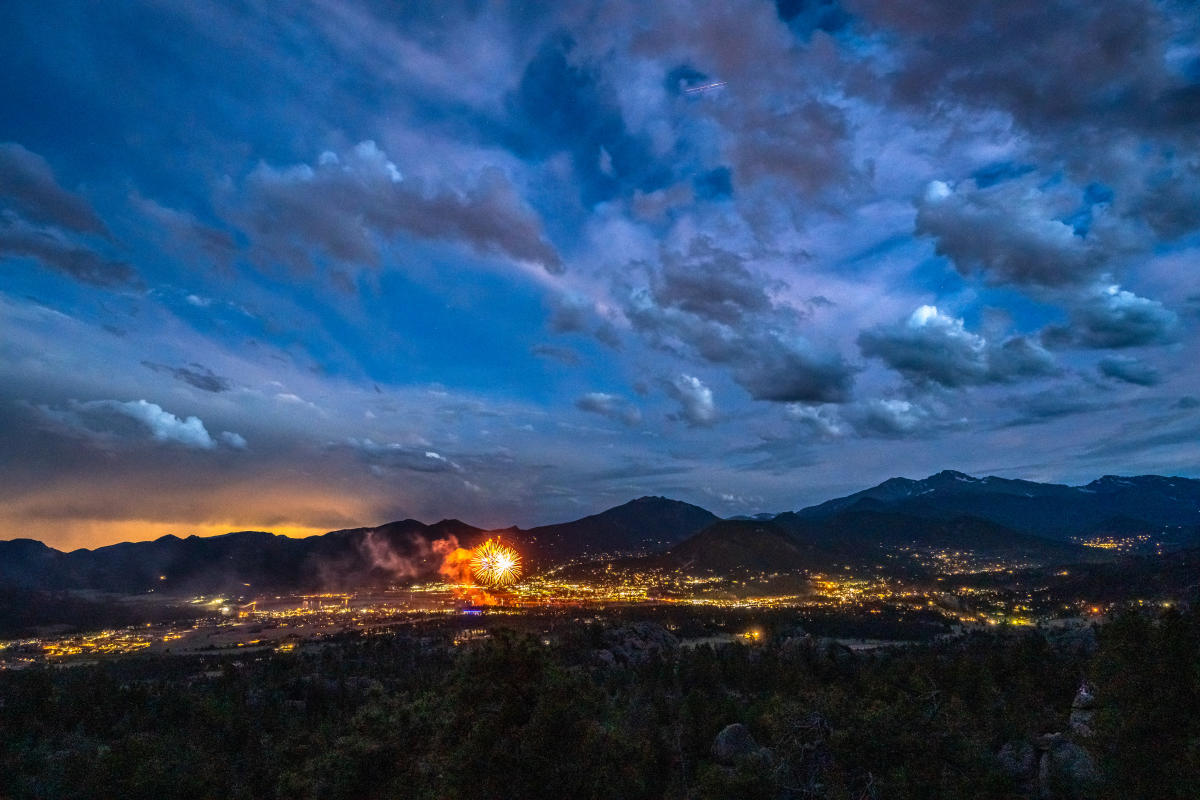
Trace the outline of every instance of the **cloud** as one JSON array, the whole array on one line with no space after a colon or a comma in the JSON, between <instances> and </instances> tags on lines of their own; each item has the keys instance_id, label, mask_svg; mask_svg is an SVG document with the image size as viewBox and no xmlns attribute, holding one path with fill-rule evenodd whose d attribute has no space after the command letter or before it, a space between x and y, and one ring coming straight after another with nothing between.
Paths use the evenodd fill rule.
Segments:
<instances>
[{"instance_id":1,"label":"cloud","mask_svg":"<svg viewBox=\"0 0 1200 800\"><path fill-rule=\"evenodd\" d=\"M752 274L741 257L716 247L708 237L693 239L686 255L668 252L663 254L661 270L654 275L651 292L657 304L663 307L673 307L702 318L730 325L735 324L747 314L761 313L770 309L773 304L765 289L770 285L763 277Z\"/></svg>"},{"instance_id":2,"label":"cloud","mask_svg":"<svg viewBox=\"0 0 1200 800\"><path fill-rule=\"evenodd\" d=\"M174 244L188 254L201 252L218 264L228 266L236 254L237 245L231 233L201 222L195 215L189 212L164 206L135 192L130 199L133 206L140 212L166 232Z\"/></svg>"},{"instance_id":3,"label":"cloud","mask_svg":"<svg viewBox=\"0 0 1200 800\"><path fill-rule=\"evenodd\" d=\"M1108 262L1111 252L1096 231L1084 237L1060 218L1070 210L1062 196L1049 193L1026 178L998 183L981 189L974 180L966 180L954 187L940 181L931 182L917 204L916 233L935 238L937 253L951 260L957 270L965 276L980 272L989 283L1052 287L1083 283L1093 278Z\"/></svg>"},{"instance_id":4,"label":"cloud","mask_svg":"<svg viewBox=\"0 0 1200 800\"><path fill-rule=\"evenodd\" d=\"M1027 126L1041 130L1064 128L1071 135L1115 128L1150 134L1171 132L1186 135L1188 126L1200 121L1200 108L1187 73L1170 69L1171 51L1196 34L1188 4L1164 3L1148 0L1116 0L1099 5L1080 0L1051 0L1039 3L1010 3L997 6L928 0L898 4L885 0L846 0L847 8L890 42L889 75L885 85L894 99L932 111L956 103L984 109L1003 108Z\"/></svg>"},{"instance_id":5,"label":"cloud","mask_svg":"<svg viewBox=\"0 0 1200 800\"><path fill-rule=\"evenodd\" d=\"M1108 404L1092 399L1087 392L1081 391L1079 387L1060 386L1025 395L1019 395L1008 398L1005 403L1006 407L1016 412L1017 416L1007 423L1005 427L1010 427L1043 423L1065 417L1101 410L1108 407Z\"/></svg>"},{"instance_id":6,"label":"cloud","mask_svg":"<svg viewBox=\"0 0 1200 800\"><path fill-rule=\"evenodd\" d=\"M421 178L406 178L373 141L364 141L341 156L325 151L314 166L302 164L280 169L261 164L245 179L245 201L229 210L234 221L247 230L255 247L268 259L291 265L312 265L311 246L335 261L372 265L380 261L381 241L403 234L422 239L458 242L481 254L541 265L547 272L560 273L564 265L554 248L545 240L539 218L521 198L505 174L495 167L484 168L472 182L462 186L430 186Z\"/></svg>"},{"instance_id":7,"label":"cloud","mask_svg":"<svg viewBox=\"0 0 1200 800\"><path fill-rule=\"evenodd\" d=\"M924 432L933 420L930 411L920 404L908 400L883 398L870 400L855 407L855 427L860 433L881 435L887 437L907 436Z\"/></svg>"},{"instance_id":8,"label":"cloud","mask_svg":"<svg viewBox=\"0 0 1200 800\"><path fill-rule=\"evenodd\" d=\"M1162 379L1160 373L1153 366L1130 357L1116 356L1102 359L1097 366L1099 372L1104 376L1128 383L1143 386L1151 386L1159 384Z\"/></svg>"},{"instance_id":9,"label":"cloud","mask_svg":"<svg viewBox=\"0 0 1200 800\"><path fill-rule=\"evenodd\" d=\"M577 366L581 363L581 359L579 355L576 351L569 348L545 344L537 344L532 347L530 352L534 355L538 357L559 362L568 366Z\"/></svg>"},{"instance_id":10,"label":"cloud","mask_svg":"<svg viewBox=\"0 0 1200 800\"><path fill-rule=\"evenodd\" d=\"M141 399L134 401L101 400L69 403L70 408L82 418L81 427L88 432L119 432L117 428L108 424L112 415L119 415L138 422L156 441L179 444L191 448L209 450L216 447L216 443L209 434L202 421L197 416L178 417L154 403Z\"/></svg>"},{"instance_id":11,"label":"cloud","mask_svg":"<svg viewBox=\"0 0 1200 800\"><path fill-rule=\"evenodd\" d=\"M551 316L549 322L550 329L557 333L583 333L591 335L598 341L614 349L620 347L620 339L611 322L598 313L594 302L590 302L580 297L569 295L556 295L551 300Z\"/></svg>"},{"instance_id":12,"label":"cloud","mask_svg":"<svg viewBox=\"0 0 1200 800\"><path fill-rule=\"evenodd\" d=\"M734 380L756 400L783 402L843 402L849 395L854 371L836 351L819 348L797 332L805 316L794 307L771 301L764 287L775 283L750 271L742 257L713 247L707 239L694 240L685 254L666 254L662 271L651 270L649 286L630 289L622 307L628 321L652 346L685 357L698 356L709 363L727 366Z\"/></svg>"},{"instance_id":13,"label":"cloud","mask_svg":"<svg viewBox=\"0 0 1200 800\"><path fill-rule=\"evenodd\" d=\"M32 258L47 266L84 283L102 287L112 287L130 284L136 280L136 273L127 264L105 258L89 246L81 245L63 232L54 228L36 226L18 218L11 211L0 211L0 256Z\"/></svg>"},{"instance_id":14,"label":"cloud","mask_svg":"<svg viewBox=\"0 0 1200 800\"><path fill-rule=\"evenodd\" d=\"M577 408L584 411L601 415L629 426L637 425L641 420L641 413L639 409L622 398L611 394L599 392L591 392L583 395L577 399L575 404Z\"/></svg>"},{"instance_id":15,"label":"cloud","mask_svg":"<svg viewBox=\"0 0 1200 800\"><path fill-rule=\"evenodd\" d=\"M715 423L718 417L718 412L715 404L712 390L697 377L681 374L667 382L667 393L680 403L681 409L679 416L691 426L706 427Z\"/></svg>"},{"instance_id":16,"label":"cloud","mask_svg":"<svg viewBox=\"0 0 1200 800\"><path fill-rule=\"evenodd\" d=\"M1160 302L1139 296L1115 285L1097 287L1089 292L1070 309L1070 326L1049 326L1043 334L1043 339L1048 346L1073 346L1096 349L1118 349L1171 343L1177 340L1180 333L1178 315Z\"/></svg>"},{"instance_id":17,"label":"cloud","mask_svg":"<svg viewBox=\"0 0 1200 800\"><path fill-rule=\"evenodd\" d=\"M1175 239L1185 236L1200 227L1200 161L1184 156L1163 158L1162 163L1150 165L1142 190L1130 204L1128 212L1134 218L1145 221L1156 233L1167 239ZM1196 103L1200 106L1200 95Z\"/></svg>"},{"instance_id":18,"label":"cloud","mask_svg":"<svg viewBox=\"0 0 1200 800\"><path fill-rule=\"evenodd\" d=\"M64 189L58 184L48 163L40 156L13 142L0 143L0 195L28 219L85 234L107 235L107 229L88 202L79 196Z\"/></svg>"},{"instance_id":19,"label":"cloud","mask_svg":"<svg viewBox=\"0 0 1200 800\"><path fill-rule=\"evenodd\" d=\"M997 343L966 330L962 319L943 314L936 306L925 305L917 308L908 319L895 325L879 326L861 333L857 341L864 356L878 358L917 384L932 382L948 388L1006 382L1055 374L1057 368L1051 355L1039 345L1024 337L1013 337Z\"/></svg>"},{"instance_id":20,"label":"cloud","mask_svg":"<svg viewBox=\"0 0 1200 800\"><path fill-rule=\"evenodd\" d=\"M440 453L426 448L410 446L399 443L378 443L369 438L358 439L350 438L344 443L376 469L384 469L428 473L458 472L462 470L461 466Z\"/></svg>"},{"instance_id":21,"label":"cloud","mask_svg":"<svg viewBox=\"0 0 1200 800\"><path fill-rule=\"evenodd\" d=\"M928 399L872 398L841 404L791 404L786 409L788 418L800 424L812 438L827 440L844 439L852 435L862 438L890 438L894 439L926 436L959 424L961 420L947 420L946 410Z\"/></svg>"},{"instance_id":22,"label":"cloud","mask_svg":"<svg viewBox=\"0 0 1200 800\"><path fill-rule=\"evenodd\" d=\"M225 392L231 389L232 385L229 379L217 375L207 368L194 363L184 367L174 367L147 361L141 361L143 366L157 373L167 374L200 390L213 393Z\"/></svg>"},{"instance_id":23,"label":"cloud","mask_svg":"<svg viewBox=\"0 0 1200 800\"><path fill-rule=\"evenodd\" d=\"M849 431L849 427L840 414L838 406L832 404L816 405L809 405L796 403L787 405L786 410L788 417L800 423L814 435L820 438L833 439L841 437Z\"/></svg>"},{"instance_id":24,"label":"cloud","mask_svg":"<svg viewBox=\"0 0 1200 800\"><path fill-rule=\"evenodd\" d=\"M248 445L247 440L239 434L228 431L224 431L219 434L220 441L235 449L246 449Z\"/></svg>"}]
</instances>

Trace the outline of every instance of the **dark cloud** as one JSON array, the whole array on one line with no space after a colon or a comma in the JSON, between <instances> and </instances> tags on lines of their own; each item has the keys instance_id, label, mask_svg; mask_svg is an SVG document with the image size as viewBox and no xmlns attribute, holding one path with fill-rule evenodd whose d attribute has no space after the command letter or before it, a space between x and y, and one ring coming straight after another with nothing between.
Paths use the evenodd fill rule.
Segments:
<instances>
[{"instance_id":1,"label":"dark cloud","mask_svg":"<svg viewBox=\"0 0 1200 800\"><path fill-rule=\"evenodd\" d=\"M1007 423L1005 427L1011 427L1043 423L1057 419L1101 410L1110 407L1105 403L1091 398L1094 392L1083 391L1078 387L1062 386L1048 389L1035 393L1010 397L1004 404L1017 415Z\"/></svg>"},{"instance_id":2,"label":"dark cloud","mask_svg":"<svg viewBox=\"0 0 1200 800\"><path fill-rule=\"evenodd\" d=\"M10 212L4 210L0 215L0 257L31 258L80 282L102 287L113 287L132 284L137 281L136 273L128 264L108 259L92 248L78 243L62 232L53 228L35 226L18 218Z\"/></svg>"},{"instance_id":3,"label":"dark cloud","mask_svg":"<svg viewBox=\"0 0 1200 800\"><path fill-rule=\"evenodd\" d=\"M947 257L964 276L980 272L989 283L1055 287L1089 282L1108 262L1112 255L1111 244L1100 241L1100 233L1093 232L1084 237L1060 218L1068 212L1067 199L1044 191L1029 180L1014 180L981 188L971 179L953 187L938 181L931 183L917 205L916 232L934 238L938 254Z\"/></svg>"},{"instance_id":4,"label":"dark cloud","mask_svg":"<svg viewBox=\"0 0 1200 800\"><path fill-rule=\"evenodd\" d=\"M218 264L228 266L235 255L237 246L233 236L228 232L203 223L194 215L188 212L166 207L152 200L135 193L131 198L132 203L140 212L166 232L176 245L188 252L201 252Z\"/></svg>"},{"instance_id":5,"label":"dark cloud","mask_svg":"<svg viewBox=\"0 0 1200 800\"><path fill-rule=\"evenodd\" d=\"M1128 383L1143 386L1153 386L1161 382L1161 375L1153 366L1133 358L1120 356L1116 356L1102 359L1097 366L1099 372L1104 376Z\"/></svg>"},{"instance_id":6,"label":"dark cloud","mask_svg":"<svg viewBox=\"0 0 1200 800\"><path fill-rule=\"evenodd\" d=\"M538 264L551 273L562 272L563 264L557 252L545 239L540 221L499 168L486 167L473 183L464 187L430 186L420 179L403 177L398 167L371 141L360 143L342 156L327 151L314 167L304 164L278 170L261 163L245 181L245 202L235 202L229 211L232 219L249 233L253 244L266 258L290 265L312 265L311 247L336 261L370 265L379 262L381 241L403 233L423 239L459 242L482 254Z\"/></svg>"},{"instance_id":7,"label":"dark cloud","mask_svg":"<svg viewBox=\"0 0 1200 800\"><path fill-rule=\"evenodd\" d=\"M762 108L740 116L735 127L738 131L732 151L733 175L737 184L767 182L787 186L801 192L812 193L843 182L852 187L856 182L852 164L848 157L849 125L843 110L829 103L813 99L788 109Z\"/></svg>"},{"instance_id":8,"label":"dark cloud","mask_svg":"<svg viewBox=\"0 0 1200 800\"><path fill-rule=\"evenodd\" d=\"M1171 156L1150 170L1135 199L1131 201L1126 212L1132 218L1143 221L1152 228L1154 232L1167 239L1176 239L1190 233L1200 227L1200 161Z\"/></svg>"},{"instance_id":9,"label":"dark cloud","mask_svg":"<svg viewBox=\"0 0 1200 800\"><path fill-rule=\"evenodd\" d=\"M1070 327L1051 326L1042 334L1047 346L1074 346L1097 349L1118 349L1170 343L1177 340L1179 333L1178 315L1160 302L1139 296L1114 285L1093 289L1070 309Z\"/></svg>"},{"instance_id":10,"label":"dark cloud","mask_svg":"<svg viewBox=\"0 0 1200 800\"><path fill-rule=\"evenodd\" d=\"M630 426L634 426L641 422L642 415L639 409L621 397L611 394L599 392L591 392L583 395L577 399L575 404L578 409L603 416Z\"/></svg>"},{"instance_id":11,"label":"dark cloud","mask_svg":"<svg viewBox=\"0 0 1200 800\"><path fill-rule=\"evenodd\" d=\"M777 402L844 402L849 396L855 370L835 353L818 351L799 337L787 338L773 331L759 336L739 339L738 345L742 348L732 369L733 378L747 390L753 399Z\"/></svg>"},{"instance_id":12,"label":"dark cloud","mask_svg":"<svg viewBox=\"0 0 1200 800\"><path fill-rule=\"evenodd\" d=\"M1180 39L1196 41L1194 10L1188 3L1124 0L1096 4L1082 0L1050 0L1034 3L979 4L940 0L895 3L888 0L846 0L848 9L884 34L892 44L891 74L886 84L895 100L929 109L960 103L984 109L1005 109L1026 125L1041 129L1061 126L1072 132L1117 127L1148 133L1171 131L1194 135L1188 128L1200 122L1200 98L1196 97L1194 77L1170 69L1168 55Z\"/></svg>"},{"instance_id":13,"label":"dark cloud","mask_svg":"<svg viewBox=\"0 0 1200 800\"><path fill-rule=\"evenodd\" d=\"M857 341L864 356L876 357L917 384L932 382L950 388L1013 381L1055 374L1058 370L1052 356L1038 344L1018 335L996 343L966 330L962 320L942 314L935 306L921 306L904 322L893 325L875 327L861 333Z\"/></svg>"},{"instance_id":14,"label":"dark cloud","mask_svg":"<svg viewBox=\"0 0 1200 800\"><path fill-rule=\"evenodd\" d=\"M619 336L611 322L600 315L597 311L594 303L575 296L562 295L553 297L550 301L551 314L548 325L552 331L558 333L582 333L589 334L604 344L612 348L618 348L620 344Z\"/></svg>"},{"instance_id":15,"label":"dark cloud","mask_svg":"<svg viewBox=\"0 0 1200 800\"><path fill-rule=\"evenodd\" d=\"M550 360L553 360L568 366L578 366L581 362L581 357L576 351L569 348L545 344L536 344L531 349L531 353L536 356Z\"/></svg>"},{"instance_id":16,"label":"dark cloud","mask_svg":"<svg viewBox=\"0 0 1200 800\"><path fill-rule=\"evenodd\" d=\"M735 324L747 314L759 313L771 309L772 303L766 291L770 283L762 277L752 274L741 257L715 247L709 238L703 237L692 240L686 255L667 252L662 255L661 268L653 277L652 290L655 302L661 307L672 307L697 316L725 324Z\"/></svg>"},{"instance_id":17,"label":"dark cloud","mask_svg":"<svg viewBox=\"0 0 1200 800\"><path fill-rule=\"evenodd\" d=\"M797 332L805 316L795 308L773 302L765 291L776 284L752 272L740 256L714 248L706 239L691 244L686 254L665 254L660 272L650 265L649 288L632 288L623 311L633 326L654 346L683 357L698 356L708 362L727 366L732 376L754 399L781 402L843 402L848 396L855 371L836 352L817 348Z\"/></svg>"},{"instance_id":18,"label":"dark cloud","mask_svg":"<svg viewBox=\"0 0 1200 800\"><path fill-rule=\"evenodd\" d=\"M142 360L142 365L155 372L169 375L196 388L206 392L219 393L227 391L232 388L232 383L226 378L217 375L207 368L199 364L194 363L183 367L175 367Z\"/></svg>"},{"instance_id":19,"label":"dark cloud","mask_svg":"<svg viewBox=\"0 0 1200 800\"><path fill-rule=\"evenodd\" d=\"M27 218L38 223L53 225L81 233L107 235L107 229L88 202L79 196L64 189L58 183L50 167L42 157L15 143L0 143L0 196Z\"/></svg>"}]
</instances>

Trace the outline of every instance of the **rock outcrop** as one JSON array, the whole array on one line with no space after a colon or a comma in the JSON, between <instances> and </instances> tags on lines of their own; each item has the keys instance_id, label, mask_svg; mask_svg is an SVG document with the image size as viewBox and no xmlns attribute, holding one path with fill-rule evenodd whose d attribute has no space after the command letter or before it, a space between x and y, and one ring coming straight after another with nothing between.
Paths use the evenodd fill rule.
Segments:
<instances>
[{"instance_id":1,"label":"rock outcrop","mask_svg":"<svg viewBox=\"0 0 1200 800\"><path fill-rule=\"evenodd\" d=\"M594 652L596 659L606 665L617 665L643 663L656 654L672 651L678 648L679 642L675 636L660 625L647 622L637 622L629 625L608 629L602 633L605 647Z\"/></svg>"},{"instance_id":2,"label":"rock outcrop","mask_svg":"<svg viewBox=\"0 0 1200 800\"><path fill-rule=\"evenodd\" d=\"M713 756L719 762L726 765L732 765L741 759L758 753L760 749L746 726L740 723L733 723L722 729L715 738L712 747Z\"/></svg>"},{"instance_id":3,"label":"rock outcrop","mask_svg":"<svg viewBox=\"0 0 1200 800\"><path fill-rule=\"evenodd\" d=\"M1092 689L1085 680L1081 685L1073 701L1068 723L1070 733L1076 737L1087 738L1092 736L1094 723L1096 699Z\"/></svg>"},{"instance_id":4,"label":"rock outcrop","mask_svg":"<svg viewBox=\"0 0 1200 800\"><path fill-rule=\"evenodd\" d=\"M1039 741L1040 756L1037 777L1040 800L1085 800L1092 797L1100 781L1100 773L1094 758L1085 748L1067 739L1061 734L1048 734Z\"/></svg>"},{"instance_id":5,"label":"rock outcrop","mask_svg":"<svg viewBox=\"0 0 1200 800\"><path fill-rule=\"evenodd\" d=\"M1085 681L1080 687L1073 701L1068 721L1068 732L1047 733L1037 738L1036 742L1018 741L1006 743L995 756L999 768L1015 780L1022 795L1039 800L1086 800L1093 797L1102 779L1095 757L1079 742L1092 736L1094 715L1097 702L1095 692Z\"/></svg>"}]
</instances>

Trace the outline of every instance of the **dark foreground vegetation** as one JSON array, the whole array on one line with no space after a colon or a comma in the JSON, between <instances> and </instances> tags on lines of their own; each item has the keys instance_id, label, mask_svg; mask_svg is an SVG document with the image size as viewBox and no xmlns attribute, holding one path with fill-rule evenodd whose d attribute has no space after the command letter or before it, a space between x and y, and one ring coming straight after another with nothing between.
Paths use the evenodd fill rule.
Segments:
<instances>
[{"instance_id":1,"label":"dark foreground vegetation","mask_svg":"<svg viewBox=\"0 0 1200 800\"><path fill-rule=\"evenodd\" d=\"M344 639L288 654L120 659L97 665L0 673L0 797L7 798L714 798L1195 798L1200 784L1200 613L1170 610L1158 617L1126 612L1099 628L1061 636L1007 630L860 653L803 632L781 615L760 623L760 644L684 647L663 625L625 620L575 624L550 638L513 630L469 631L444 627ZM1077 691L1085 679L1091 689L1081 703Z\"/></svg>"}]
</instances>

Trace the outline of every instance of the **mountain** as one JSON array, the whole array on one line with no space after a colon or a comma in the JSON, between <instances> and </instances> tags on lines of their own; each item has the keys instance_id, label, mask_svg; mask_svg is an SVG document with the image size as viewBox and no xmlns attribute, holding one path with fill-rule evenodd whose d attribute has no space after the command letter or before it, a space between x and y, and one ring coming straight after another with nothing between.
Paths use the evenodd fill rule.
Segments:
<instances>
[{"instance_id":1,"label":"mountain","mask_svg":"<svg viewBox=\"0 0 1200 800\"><path fill-rule=\"evenodd\" d=\"M482 530L453 519L427 525L414 520L404 520L373 528L342 530L300 539L253 530L208 537L167 535L151 542L122 543L101 548L64 553L30 540L0 541L0 585L40 589L85 589L122 593L166 592L206 594L220 592L256 593L265 590L294 591L382 584L402 578L420 578L435 575L442 559L430 550L431 542L453 536L464 546L472 546L485 538Z\"/></svg>"},{"instance_id":2,"label":"mountain","mask_svg":"<svg viewBox=\"0 0 1200 800\"><path fill-rule=\"evenodd\" d=\"M513 531L515 538L524 543L534 557L547 562L560 562L576 558L644 552L657 552L683 540L719 520L717 516L700 507L663 497L643 497L599 513L571 522Z\"/></svg>"},{"instance_id":3,"label":"mountain","mask_svg":"<svg viewBox=\"0 0 1200 800\"><path fill-rule=\"evenodd\" d=\"M647 559L647 565L721 574L752 572L830 571L849 566L862 570L927 574L959 568L985 560L1030 564L1076 563L1098 557L1096 553L1078 545L1021 533L986 520L965 516L940 521L901 513L855 509L819 518L806 518L794 513L779 514L772 520L721 520L658 557Z\"/></svg>"},{"instance_id":4,"label":"mountain","mask_svg":"<svg viewBox=\"0 0 1200 800\"><path fill-rule=\"evenodd\" d=\"M1134 477L1105 476L1083 486L1048 484L990 476L980 478L949 470L918 480L891 478L877 486L797 511L794 516L816 520L849 510L893 511L924 518L947 519L967 515L985 519L1018 531L1061 540L1093 534L1115 524L1126 534L1132 531L1170 535L1183 543L1194 541L1200 521L1200 480L1149 475Z\"/></svg>"},{"instance_id":5,"label":"mountain","mask_svg":"<svg viewBox=\"0 0 1200 800\"><path fill-rule=\"evenodd\" d=\"M212 537L174 537L64 553L28 539L0 541L0 587L45 590L82 589L126 593L163 592L173 594L251 593L358 587L433 577L441 560L433 544L444 539L469 548L496 533L513 542L523 553L528 570L575 560L668 553L663 563L701 565L718 571L828 569L838 565L875 565L907 559L918 567L935 550L972 552L976 558L1005 558L1027 563L1064 563L1101 555L1078 547L1074 539L1098 536L1124 538L1150 533L1152 546L1160 542L1173 548L1200 545L1200 480L1156 476L1104 477L1078 487L944 472L919 480L893 478L871 488L795 512L724 521L700 507L662 497L644 497L575 521L532 528L488 531L451 519L429 525L409 519L370 528L347 529L299 540L250 530Z\"/></svg>"},{"instance_id":6,"label":"mountain","mask_svg":"<svg viewBox=\"0 0 1200 800\"><path fill-rule=\"evenodd\" d=\"M782 572L803 570L812 566L812 554L780 526L769 521L731 519L718 521L673 548L655 561L656 565L667 566L692 572L707 572L725 574L741 570L752 572Z\"/></svg>"},{"instance_id":7,"label":"mountain","mask_svg":"<svg viewBox=\"0 0 1200 800\"><path fill-rule=\"evenodd\" d=\"M699 507L660 497L647 497L571 522L523 530L516 528L488 532L454 519L427 525L411 519L376 526L335 531L301 540L252 530L209 537L167 535L154 541L126 543L64 553L27 538L0 542L0 586L28 589L83 589L122 593L166 592L174 594L253 593L264 591L303 591L381 585L397 581L435 578L442 557L432 547L440 539L468 548L497 533L518 545L529 568L603 553L656 552L686 538L719 518Z\"/></svg>"}]
</instances>

